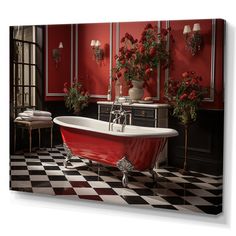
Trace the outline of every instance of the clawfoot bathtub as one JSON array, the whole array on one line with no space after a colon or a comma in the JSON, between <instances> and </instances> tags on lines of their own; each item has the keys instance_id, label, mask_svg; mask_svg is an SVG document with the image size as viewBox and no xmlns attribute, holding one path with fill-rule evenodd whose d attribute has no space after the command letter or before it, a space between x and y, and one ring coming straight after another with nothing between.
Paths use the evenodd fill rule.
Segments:
<instances>
[{"instance_id":1,"label":"clawfoot bathtub","mask_svg":"<svg viewBox=\"0 0 236 236\"><path fill-rule=\"evenodd\" d=\"M120 124L114 124L112 131L109 131L109 123L107 122L83 117L65 116L64 116L54 118L54 122L59 125L65 149L67 153L67 157L64 163L65 167L66 167L72 156L77 156L89 159L91 161L95 161L117 167L123 172L122 184L125 188L128 183L128 172L133 170L142 171L150 171L154 180L156 179L157 175L155 171L153 170L156 160L166 144L167 138L176 136L179 134L176 130L165 128L151 128L126 125L123 130Z\"/></svg>"}]
</instances>

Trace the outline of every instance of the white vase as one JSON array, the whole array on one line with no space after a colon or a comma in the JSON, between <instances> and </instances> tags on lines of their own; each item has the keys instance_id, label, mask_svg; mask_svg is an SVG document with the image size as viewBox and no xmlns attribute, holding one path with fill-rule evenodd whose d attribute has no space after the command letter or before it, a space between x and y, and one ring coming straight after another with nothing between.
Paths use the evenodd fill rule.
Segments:
<instances>
[{"instance_id":1,"label":"white vase","mask_svg":"<svg viewBox=\"0 0 236 236\"><path fill-rule=\"evenodd\" d=\"M133 87L129 89L129 95L131 100L133 101L137 101L142 99L144 94L143 83L144 83L143 80L133 80L131 81L133 86Z\"/></svg>"}]
</instances>

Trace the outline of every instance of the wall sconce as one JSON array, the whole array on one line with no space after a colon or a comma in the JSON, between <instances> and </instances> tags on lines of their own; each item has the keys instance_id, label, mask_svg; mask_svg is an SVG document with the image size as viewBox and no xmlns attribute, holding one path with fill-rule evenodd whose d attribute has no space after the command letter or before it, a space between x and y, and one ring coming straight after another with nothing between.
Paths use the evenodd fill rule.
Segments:
<instances>
[{"instance_id":1,"label":"wall sconce","mask_svg":"<svg viewBox=\"0 0 236 236\"><path fill-rule=\"evenodd\" d=\"M61 49L63 49L63 44L64 43L60 42L58 48L53 49L52 52L52 56L54 61L55 61L56 66L57 68L58 64L61 60Z\"/></svg>"},{"instance_id":2,"label":"wall sconce","mask_svg":"<svg viewBox=\"0 0 236 236\"><path fill-rule=\"evenodd\" d=\"M193 56L197 54L196 53L201 49L202 39L202 37L200 33L200 25L199 23L195 23L193 27L193 28L192 32L191 29L190 25L185 25L184 27L183 34L185 38L186 45L186 49L190 51Z\"/></svg>"},{"instance_id":3,"label":"wall sconce","mask_svg":"<svg viewBox=\"0 0 236 236\"><path fill-rule=\"evenodd\" d=\"M90 46L92 47L93 55L94 57L97 62L103 60L104 53L103 49L100 48L101 44L102 43L98 40L91 40L91 42Z\"/></svg>"}]
</instances>

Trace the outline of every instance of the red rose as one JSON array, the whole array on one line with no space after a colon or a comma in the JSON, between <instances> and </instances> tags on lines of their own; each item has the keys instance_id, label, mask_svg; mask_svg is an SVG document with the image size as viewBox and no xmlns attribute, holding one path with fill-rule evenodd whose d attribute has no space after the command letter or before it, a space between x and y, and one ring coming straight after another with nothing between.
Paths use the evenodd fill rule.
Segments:
<instances>
[{"instance_id":1,"label":"red rose","mask_svg":"<svg viewBox=\"0 0 236 236\"><path fill-rule=\"evenodd\" d=\"M121 47L119 50L119 52L123 52L124 51L124 47Z\"/></svg>"},{"instance_id":2,"label":"red rose","mask_svg":"<svg viewBox=\"0 0 236 236\"><path fill-rule=\"evenodd\" d=\"M139 48L139 50L142 54L145 50L145 48L142 44Z\"/></svg>"},{"instance_id":3,"label":"red rose","mask_svg":"<svg viewBox=\"0 0 236 236\"><path fill-rule=\"evenodd\" d=\"M145 71L145 75L149 76L151 74L152 70L151 68L147 68Z\"/></svg>"},{"instance_id":4,"label":"red rose","mask_svg":"<svg viewBox=\"0 0 236 236\"><path fill-rule=\"evenodd\" d=\"M121 43L125 42L125 37L122 37L121 42Z\"/></svg>"},{"instance_id":5,"label":"red rose","mask_svg":"<svg viewBox=\"0 0 236 236\"><path fill-rule=\"evenodd\" d=\"M187 94L185 92L184 94L180 96L180 99L181 101L186 99L187 98Z\"/></svg>"},{"instance_id":6,"label":"red rose","mask_svg":"<svg viewBox=\"0 0 236 236\"><path fill-rule=\"evenodd\" d=\"M68 92L67 88L65 88L63 89L64 93L67 93Z\"/></svg>"},{"instance_id":7,"label":"red rose","mask_svg":"<svg viewBox=\"0 0 236 236\"><path fill-rule=\"evenodd\" d=\"M132 56L132 52L128 50L126 53L126 58L128 59Z\"/></svg>"},{"instance_id":8,"label":"red rose","mask_svg":"<svg viewBox=\"0 0 236 236\"><path fill-rule=\"evenodd\" d=\"M119 62L123 65L125 64L125 60L124 59Z\"/></svg>"},{"instance_id":9,"label":"red rose","mask_svg":"<svg viewBox=\"0 0 236 236\"><path fill-rule=\"evenodd\" d=\"M150 29L154 28L153 27L150 23L146 25L145 30Z\"/></svg>"},{"instance_id":10,"label":"red rose","mask_svg":"<svg viewBox=\"0 0 236 236\"><path fill-rule=\"evenodd\" d=\"M68 83L66 81L64 84L64 87L67 87Z\"/></svg>"},{"instance_id":11,"label":"red rose","mask_svg":"<svg viewBox=\"0 0 236 236\"><path fill-rule=\"evenodd\" d=\"M186 81L185 84L187 86L189 86L190 82L188 81Z\"/></svg>"},{"instance_id":12,"label":"red rose","mask_svg":"<svg viewBox=\"0 0 236 236\"><path fill-rule=\"evenodd\" d=\"M183 74L182 72L182 77L185 78L189 77L189 72L184 72Z\"/></svg>"},{"instance_id":13,"label":"red rose","mask_svg":"<svg viewBox=\"0 0 236 236\"><path fill-rule=\"evenodd\" d=\"M191 83L194 85L198 83L197 78L196 80L195 78L191 80Z\"/></svg>"},{"instance_id":14,"label":"red rose","mask_svg":"<svg viewBox=\"0 0 236 236\"><path fill-rule=\"evenodd\" d=\"M133 44L134 42L134 40L133 36L129 34L127 37Z\"/></svg>"},{"instance_id":15,"label":"red rose","mask_svg":"<svg viewBox=\"0 0 236 236\"><path fill-rule=\"evenodd\" d=\"M149 54L151 57L155 56L156 52L156 48L154 47L152 47L149 52Z\"/></svg>"},{"instance_id":16,"label":"red rose","mask_svg":"<svg viewBox=\"0 0 236 236\"><path fill-rule=\"evenodd\" d=\"M188 98L191 100L197 99L196 98L196 91L194 90L189 94Z\"/></svg>"},{"instance_id":17,"label":"red rose","mask_svg":"<svg viewBox=\"0 0 236 236\"><path fill-rule=\"evenodd\" d=\"M125 38L129 38L130 34L126 32L125 34Z\"/></svg>"},{"instance_id":18,"label":"red rose","mask_svg":"<svg viewBox=\"0 0 236 236\"><path fill-rule=\"evenodd\" d=\"M118 72L117 75L118 78L121 77L122 74L120 73L122 72Z\"/></svg>"}]
</instances>

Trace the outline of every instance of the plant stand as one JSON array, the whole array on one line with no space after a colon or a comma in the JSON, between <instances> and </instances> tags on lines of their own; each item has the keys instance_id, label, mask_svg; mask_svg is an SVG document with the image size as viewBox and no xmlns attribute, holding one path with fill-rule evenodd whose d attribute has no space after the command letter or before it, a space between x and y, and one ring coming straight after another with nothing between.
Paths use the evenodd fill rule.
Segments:
<instances>
[{"instance_id":1,"label":"plant stand","mask_svg":"<svg viewBox=\"0 0 236 236\"><path fill-rule=\"evenodd\" d=\"M184 146L185 144L184 151L184 163L183 168L178 171L183 175L189 175L189 171L187 171L187 159L188 143L188 134L189 124L185 124L184 127L184 136L185 142Z\"/></svg>"}]
</instances>

